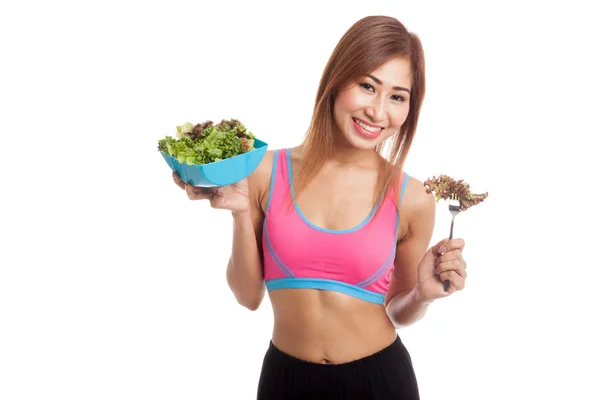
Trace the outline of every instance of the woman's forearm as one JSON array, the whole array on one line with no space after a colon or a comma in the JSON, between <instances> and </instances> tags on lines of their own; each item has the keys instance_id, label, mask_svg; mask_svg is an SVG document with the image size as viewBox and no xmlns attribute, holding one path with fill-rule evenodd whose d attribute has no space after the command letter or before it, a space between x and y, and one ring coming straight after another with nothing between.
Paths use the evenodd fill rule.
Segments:
<instances>
[{"instance_id":1,"label":"woman's forearm","mask_svg":"<svg viewBox=\"0 0 600 400\"><path fill-rule=\"evenodd\" d=\"M422 318L425 314L429 305L434 301L430 300L424 300L419 294L415 288L408 292L397 294L388 304L386 310L391 320L397 329L413 324Z\"/></svg>"},{"instance_id":2,"label":"woman's forearm","mask_svg":"<svg viewBox=\"0 0 600 400\"><path fill-rule=\"evenodd\" d=\"M255 231L250 211L246 211L239 213L233 213L233 239L232 252L227 269L227 281L239 304L251 310L256 310L259 306L264 296L265 290L262 271L262 264Z\"/></svg>"}]
</instances>

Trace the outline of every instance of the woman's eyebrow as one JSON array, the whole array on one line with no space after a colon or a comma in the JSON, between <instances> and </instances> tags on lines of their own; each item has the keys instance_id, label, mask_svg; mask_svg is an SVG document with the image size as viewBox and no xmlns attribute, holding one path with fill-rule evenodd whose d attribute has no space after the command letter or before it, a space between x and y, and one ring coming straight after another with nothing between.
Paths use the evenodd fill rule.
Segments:
<instances>
[{"instance_id":1,"label":"woman's eyebrow","mask_svg":"<svg viewBox=\"0 0 600 400\"><path fill-rule=\"evenodd\" d=\"M383 83L381 80L370 74L366 75L369 77L377 83L377 84L382 85ZM411 93L409 89L402 87L398 86L394 86L393 89L394 90L406 91L407 92L410 94Z\"/></svg>"}]
</instances>

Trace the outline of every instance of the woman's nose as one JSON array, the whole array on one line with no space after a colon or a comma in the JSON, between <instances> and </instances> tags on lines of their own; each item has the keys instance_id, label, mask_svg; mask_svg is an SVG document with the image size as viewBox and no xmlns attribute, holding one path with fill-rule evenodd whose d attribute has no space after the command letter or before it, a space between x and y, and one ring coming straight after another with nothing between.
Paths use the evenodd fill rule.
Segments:
<instances>
[{"instance_id":1,"label":"woman's nose","mask_svg":"<svg viewBox=\"0 0 600 400\"><path fill-rule=\"evenodd\" d=\"M385 107L385 106L382 101L378 100L374 100L367 108L366 112L368 116L372 118L374 123L375 122L379 122L384 120L386 112Z\"/></svg>"}]
</instances>

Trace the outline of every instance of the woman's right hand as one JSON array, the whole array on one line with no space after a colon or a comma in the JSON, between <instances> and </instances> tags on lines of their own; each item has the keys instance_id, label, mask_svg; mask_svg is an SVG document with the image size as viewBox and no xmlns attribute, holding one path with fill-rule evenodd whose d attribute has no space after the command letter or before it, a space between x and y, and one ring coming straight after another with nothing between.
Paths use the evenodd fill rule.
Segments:
<instances>
[{"instance_id":1,"label":"woman's right hand","mask_svg":"<svg viewBox=\"0 0 600 400\"><path fill-rule=\"evenodd\" d=\"M185 190L190 200L202 200L206 199L210 201L211 207L218 209L224 209L232 211L234 213L246 212L250 210L249 192L247 178L231 185L216 187L196 187L191 184L183 182L175 170L172 174L175 182L181 189Z\"/></svg>"}]
</instances>

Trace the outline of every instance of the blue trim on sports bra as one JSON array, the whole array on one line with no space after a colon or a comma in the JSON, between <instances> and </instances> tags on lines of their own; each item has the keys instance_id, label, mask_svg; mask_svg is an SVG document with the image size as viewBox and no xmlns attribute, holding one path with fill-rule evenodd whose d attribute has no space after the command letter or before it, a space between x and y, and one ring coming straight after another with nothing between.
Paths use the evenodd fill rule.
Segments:
<instances>
[{"instance_id":1,"label":"blue trim on sports bra","mask_svg":"<svg viewBox=\"0 0 600 400\"><path fill-rule=\"evenodd\" d=\"M274 188L276 175L279 149L276 149L274 152L272 169L270 183L270 187L267 200L266 211L268 212L270 209L272 195Z\"/></svg>"},{"instance_id":2,"label":"blue trim on sports bra","mask_svg":"<svg viewBox=\"0 0 600 400\"><path fill-rule=\"evenodd\" d=\"M266 218L264 223L263 221L263 233L265 238L265 242L267 246L267 250L271 256L273 260L280 270L287 276L291 278L295 277L293 273L278 256L275 251L272 245L268 234L268 230L266 222Z\"/></svg>"},{"instance_id":3,"label":"blue trim on sports bra","mask_svg":"<svg viewBox=\"0 0 600 400\"><path fill-rule=\"evenodd\" d=\"M335 291L347 294L357 298L377 304L383 304L386 296L383 294L375 293L359 287L341 282L332 280L316 278L280 278L267 281L266 286L268 290L272 290L290 288L305 288L327 290Z\"/></svg>"},{"instance_id":4,"label":"blue trim on sports bra","mask_svg":"<svg viewBox=\"0 0 600 400\"><path fill-rule=\"evenodd\" d=\"M406 172L405 175L404 173L405 177L403 182L401 190L400 203L402 203L402 201L407 185L409 176Z\"/></svg>"},{"instance_id":5,"label":"blue trim on sports bra","mask_svg":"<svg viewBox=\"0 0 600 400\"><path fill-rule=\"evenodd\" d=\"M397 210L396 211L397 218L396 219L396 231L395 238L397 238L398 234L400 218L399 211L399 207L401 206L404 195L409 179L409 176L405 171L404 175L404 179L401 188L401 192L399 202L399 206Z\"/></svg>"},{"instance_id":6,"label":"blue trim on sports bra","mask_svg":"<svg viewBox=\"0 0 600 400\"><path fill-rule=\"evenodd\" d=\"M288 177L293 203L294 201L294 207L296 211L301 218L306 224L312 228L323 232L337 234L344 234L352 232L358 230L368 223L376 212L381 202L382 201L378 200L373 208L366 218L359 224L353 228L342 230L327 229L315 225L308 220L301 210L296 201L294 188L293 184L293 180L291 158L291 149L286 149L287 157Z\"/></svg>"},{"instance_id":7,"label":"blue trim on sports bra","mask_svg":"<svg viewBox=\"0 0 600 400\"><path fill-rule=\"evenodd\" d=\"M356 286L365 287L373 283L379 279L390 265L393 260L395 256L396 250L396 246L394 246L391 252L388 257L385 261L371 276L360 282L356 284Z\"/></svg>"}]
</instances>

